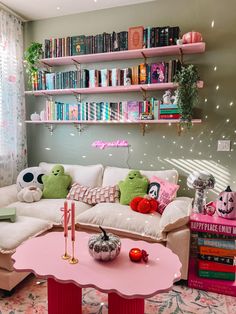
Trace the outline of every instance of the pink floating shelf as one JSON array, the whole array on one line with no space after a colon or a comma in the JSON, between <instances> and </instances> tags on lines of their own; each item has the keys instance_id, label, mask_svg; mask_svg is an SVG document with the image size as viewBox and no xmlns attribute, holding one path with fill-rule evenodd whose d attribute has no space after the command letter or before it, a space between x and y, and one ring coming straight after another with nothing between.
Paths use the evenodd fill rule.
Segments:
<instances>
[{"instance_id":1,"label":"pink floating shelf","mask_svg":"<svg viewBox=\"0 0 236 314\"><path fill-rule=\"evenodd\" d=\"M126 93L131 92L148 91L163 90L170 89L174 89L178 86L176 84L171 82L172 83L164 83L148 84L124 86L113 86L105 87L85 88L81 88L61 89L47 90L29 91L25 91L25 95L46 96L58 95L85 94L90 94L111 93ZM198 84L198 88L202 88L203 86L203 81L199 81Z\"/></svg>"},{"instance_id":2,"label":"pink floating shelf","mask_svg":"<svg viewBox=\"0 0 236 314\"><path fill-rule=\"evenodd\" d=\"M114 124L145 124L143 125L150 124L176 124L180 122L178 119L163 119L161 120L148 120L128 121L117 121L111 120L113 121L93 121L73 120L54 120L36 121L32 121L30 120L24 121L28 124ZM194 124L198 124L202 122L202 120L200 119L193 119L192 122Z\"/></svg>"},{"instance_id":3,"label":"pink floating shelf","mask_svg":"<svg viewBox=\"0 0 236 314\"><path fill-rule=\"evenodd\" d=\"M177 45L161 47L140 49L136 50L131 50L112 52L92 54L62 57L41 59L41 62L46 65L51 66L70 65L76 63L90 63L110 61L121 60L136 59L156 57L172 55L190 54L203 53L205 50L205 45L204 41L199 43L187 44L181 45Z\"/></svg>"}]
</instances>

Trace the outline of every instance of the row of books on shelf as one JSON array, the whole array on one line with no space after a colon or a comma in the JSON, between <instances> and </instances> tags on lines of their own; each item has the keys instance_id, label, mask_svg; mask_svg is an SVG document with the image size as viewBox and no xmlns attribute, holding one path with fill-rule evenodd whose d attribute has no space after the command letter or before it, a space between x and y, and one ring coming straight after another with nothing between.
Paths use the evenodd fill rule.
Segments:
<instances>
[{"instance_id":1,"label":"row of books on shelf","mask_svg":"<svg viewBox=\"0 0 236 314\"><path fill-rule=\"evenodd\" d=\"M225 280L234 281L236 272L236 242L235 238L228 236L209 237L209 234L205 233L198 233L197 238L197 268L199 277Z\"/></svg>"},{"instance_id":2,"label":"row of books on shelf","mask_svg":"<svg viewBox=\"0 0 236 314\"><path fill-rule=\"evenodd\" d=\"M45 90L75 88L92 88L97 87L120 86L125 86L141 84L148 84L172 82L177 72L180 68L181 64L179 60L169 60L171 61L147 64L143 63L139 65L123 69L116 68L110 69L103 69L99 70L95 69L87 69L72 71L49 73L45 71L39 71L32 76L32 90Z\"/></svg>"},{"instance_id":3,"label":"row of books on shelf","mask_svg":"<svg viewBox=\"0 0 236 314\"><path fill-rule=\"evenodd\" d=\"M144 120L175 119L179 119L181 115L177 105L173 104L163 104L158 100L152 97L150 101L133 101L111 102L82 102L75 104L71 104L50 100L46 100L46 104L44 112L44 120L52 120L61 121L65 120L98 121L133 121Z\"/></svg>"},{"instance_id":4,"label":"row of books on shelf","mask_svg":"<svg viewBox=\"0 0 236 314\"><path fill-rule=\"evenodd\" d=\"M144 29L143 25L138 27L132 27L127 31L107 33L105 32L101 34L86 36L82 35L60 38L45 39L44 44L44 54L45 58L51 58L87 54L102 53L106 52L121 51L130 49L160 47L162 46L175 45L180 35L180 30L178 26L170 27L171 26L157 27L148 27ZM133 40L138 47L132 44Z\"/></svg>"}]
</instances>

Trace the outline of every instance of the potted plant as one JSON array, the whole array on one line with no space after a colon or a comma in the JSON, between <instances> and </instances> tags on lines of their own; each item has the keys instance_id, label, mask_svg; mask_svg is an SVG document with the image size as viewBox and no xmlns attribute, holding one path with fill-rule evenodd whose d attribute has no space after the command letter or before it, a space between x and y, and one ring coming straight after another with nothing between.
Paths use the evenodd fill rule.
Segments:
<instances>
[{"instance_id":1,"label":"potted plant","mask_svg":"<svg viewBox=\"0 0 236 314\"><path fill-rule=\"evenodd\" d=\"M36 42L32 42L29 47L25 50L24 57L24 63L26 67L26 72L28 75L28 81L31 85L34 77L34 74L38 71L39 67L39 60L42 56L43 52L42 44Z\"/></svg>"},{"instance_id":2,"label":"potted plant","mask_svg":"<svg viewBox=\"0 0 236 314\"><path fill-rule=\"evenodd\" d=\"M178 84L176 101L181 113L180 126L185 128L185 126L189 129L192 125L193 108L198 102L198 90L197 83L199 79L198 69L193 65L191 64L189 65L182 65L180 69L175 76L174 82Z\"/></svg>"}]
</instances>

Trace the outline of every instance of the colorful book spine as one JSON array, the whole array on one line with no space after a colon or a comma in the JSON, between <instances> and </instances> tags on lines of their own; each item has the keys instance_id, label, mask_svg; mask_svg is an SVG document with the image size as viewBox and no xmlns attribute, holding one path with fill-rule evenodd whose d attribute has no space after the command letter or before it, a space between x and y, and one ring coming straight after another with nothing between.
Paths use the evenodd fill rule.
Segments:
<instances>
[{"instance_id":1,"label":"colorful book spine","mask_svg":"<svg viewBox=\"0 0 236 314\"><path fill-rule=\"evenodd\" d=\"M140 109L139 102L137 101L128 101L127 104L127 108L128 120L133 121L139 120L140 118Z\"/></svg>"},{"instance_id":2,"label":"colorful book spine","mask_svg":"<svg viewBox=\"0 0 236 314\"><path fill-rule=\"evenodd\" d=\"M208 261L198 260L198 268L201 270L217 271L222 272L235 272L236 268L236 266L234 265L227 265L215 262Z\"/></svg>"},{"instance_id":3,"label":"colorful book spine","mask_svg":"<svg viewBox=\"0 0 236 314\"><path fill-rule=\"evenodd\" d=\"M178 119L182 116L180 114L160 114L160 119Z\"/></svg>"},{"instance_id":4,"label":"colorful book spine","mask_svg":"<svg viewBox=\"0 0 236 314\"><path fill-rule=\"evenodd\" d=\"M165 81L165 66L164 62L158 62L160 63L155 63L151 64L151 83L164 83Z\"/></svg>"},{"instance_id":5,"label":"colorful book spine","mask_svg":"<svg viewBox=\"0 0 236 314\"><path fill-rule=\"evenodd\" d=\"M198 238L198 245L200 245L214 247L220 248L233 250L236 249L236 241L234 240L228 240L212 239L202 238Z\"/></svg>"},{"instance_id":6,"label":"colorful book spine","mask_svg":"<svg viewBox=\"0 0 236 314\"><path fill-rule=\"evenodd\" d=\"M199 277L210 278L214 279L218 279L234 281L235 279L235 273L221 272L214 271L202 270L198 270L198 273Z\"/></svg>"},{"instance_id":7,"label":"colorful book spine","mask_svg":"<svg viewBox=\"0 0 236 314\"><path fill-rule=\"evenodd\" d=\"M198 254L198 258L205 261L210 261L224 264L231 265L235 265L236 263L236 259L233 257L226 257L218 256L206 255Z\"/></svg>"},{"instance_id":8,"label":"colorful book spine","mask_svg":"<svg viewBox=\"0 0 236 314\"><path fill-rule=\"evenodd\" d=\"M219 239L234 240L235 242L235 237L227 235L222 234L208 233L202 232L198 232L198 236L202 238L215 239Z\"/></svg>"},{"instance_id":9,"label":"colorful book spine","mask_svg":"<svg viewBox=\"0 0 236 314\"><path fill-rule=\"evenodd\" d=\"M236 236L236 228L235 224L233 224L231 220L227 221L227 219L217 219L220 220L220 223L216 222L200 222L199 220L195 220L193 214L193 217L190 223L190 226L191 230L205 233L203 232L214 234L225 235L229 236L234 237ZM224 222L221 221L225 220L224 221Z\"/></svg>"},{"instance_id":10,"label":"colorful book spine","mask_svg":"<svg viewBox=\"0 0 236 314\"><path fill-rule=\"evenodd\" d=\"M176 104L171 104L173 103L169 104L165 104L161 103L160 105L160 109L178 109L178 105Z\"/></svg>"},{"instance_id":11,"label":"colorful book spine","mask_svg":"<svg viewBox=\"0 0 236 314\"><path fill-rule=\"evenodd\" d=\"M199 253L205 255L222 256L226 257L229 256L236 256L236 251L235 249L233 250L218 248L203 246L199 246Z\"/></svg>"},{"instance_id":12,"label":"colorful book spine","mask_svg":"<svg viewBox=\"0 0 236 314\"><path fill-rule=\"evenodd\" d=\"M160 107L160 114L179 114L180 112L180 110L178 109L161 109Z\"/></svg>"},{"instance_id":13,"label":"colorful book spine","mask_svg":"<svg viewBox=\"0 0 236 314\"><path fill-rule=\"evenodd\" d=\"M146 84L147 82L147 64L145 63L141 64L139 66L139 84Z\"/></svg>"},{"instance_id":14,"label":"colorful book spine","mask_svg":"<svg viewBox=\"0 0 236 314\"><path fill-rule=\"evenodd\" d=\"M102 69L100 70L101 74L101 85L102 87L106 87L110 85L109 83L110 81L110 70L106 69Z\"/></svg>"}]
</instances>

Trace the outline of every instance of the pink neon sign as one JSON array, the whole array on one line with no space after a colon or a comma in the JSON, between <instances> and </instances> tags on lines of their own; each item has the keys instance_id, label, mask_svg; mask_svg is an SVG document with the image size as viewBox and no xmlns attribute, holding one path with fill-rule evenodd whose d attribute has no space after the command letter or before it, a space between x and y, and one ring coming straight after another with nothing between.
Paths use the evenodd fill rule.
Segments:
<instances>
[{"instance_id":1,"label":"pink neon sign","mask_svg":"<svg viewBox=\"0 0 236 314\"><path fill-rule=\"evenodd\" d=\"M129 146L128 141L124 140L118 140L110 142L106 141L96 140L98 141L96 141L92 143L92 147L101 148L99 149L104 149L110 147L114 148L114 147L118 148L119 147L127 147Z\"/></svg>"}]
</instances>

